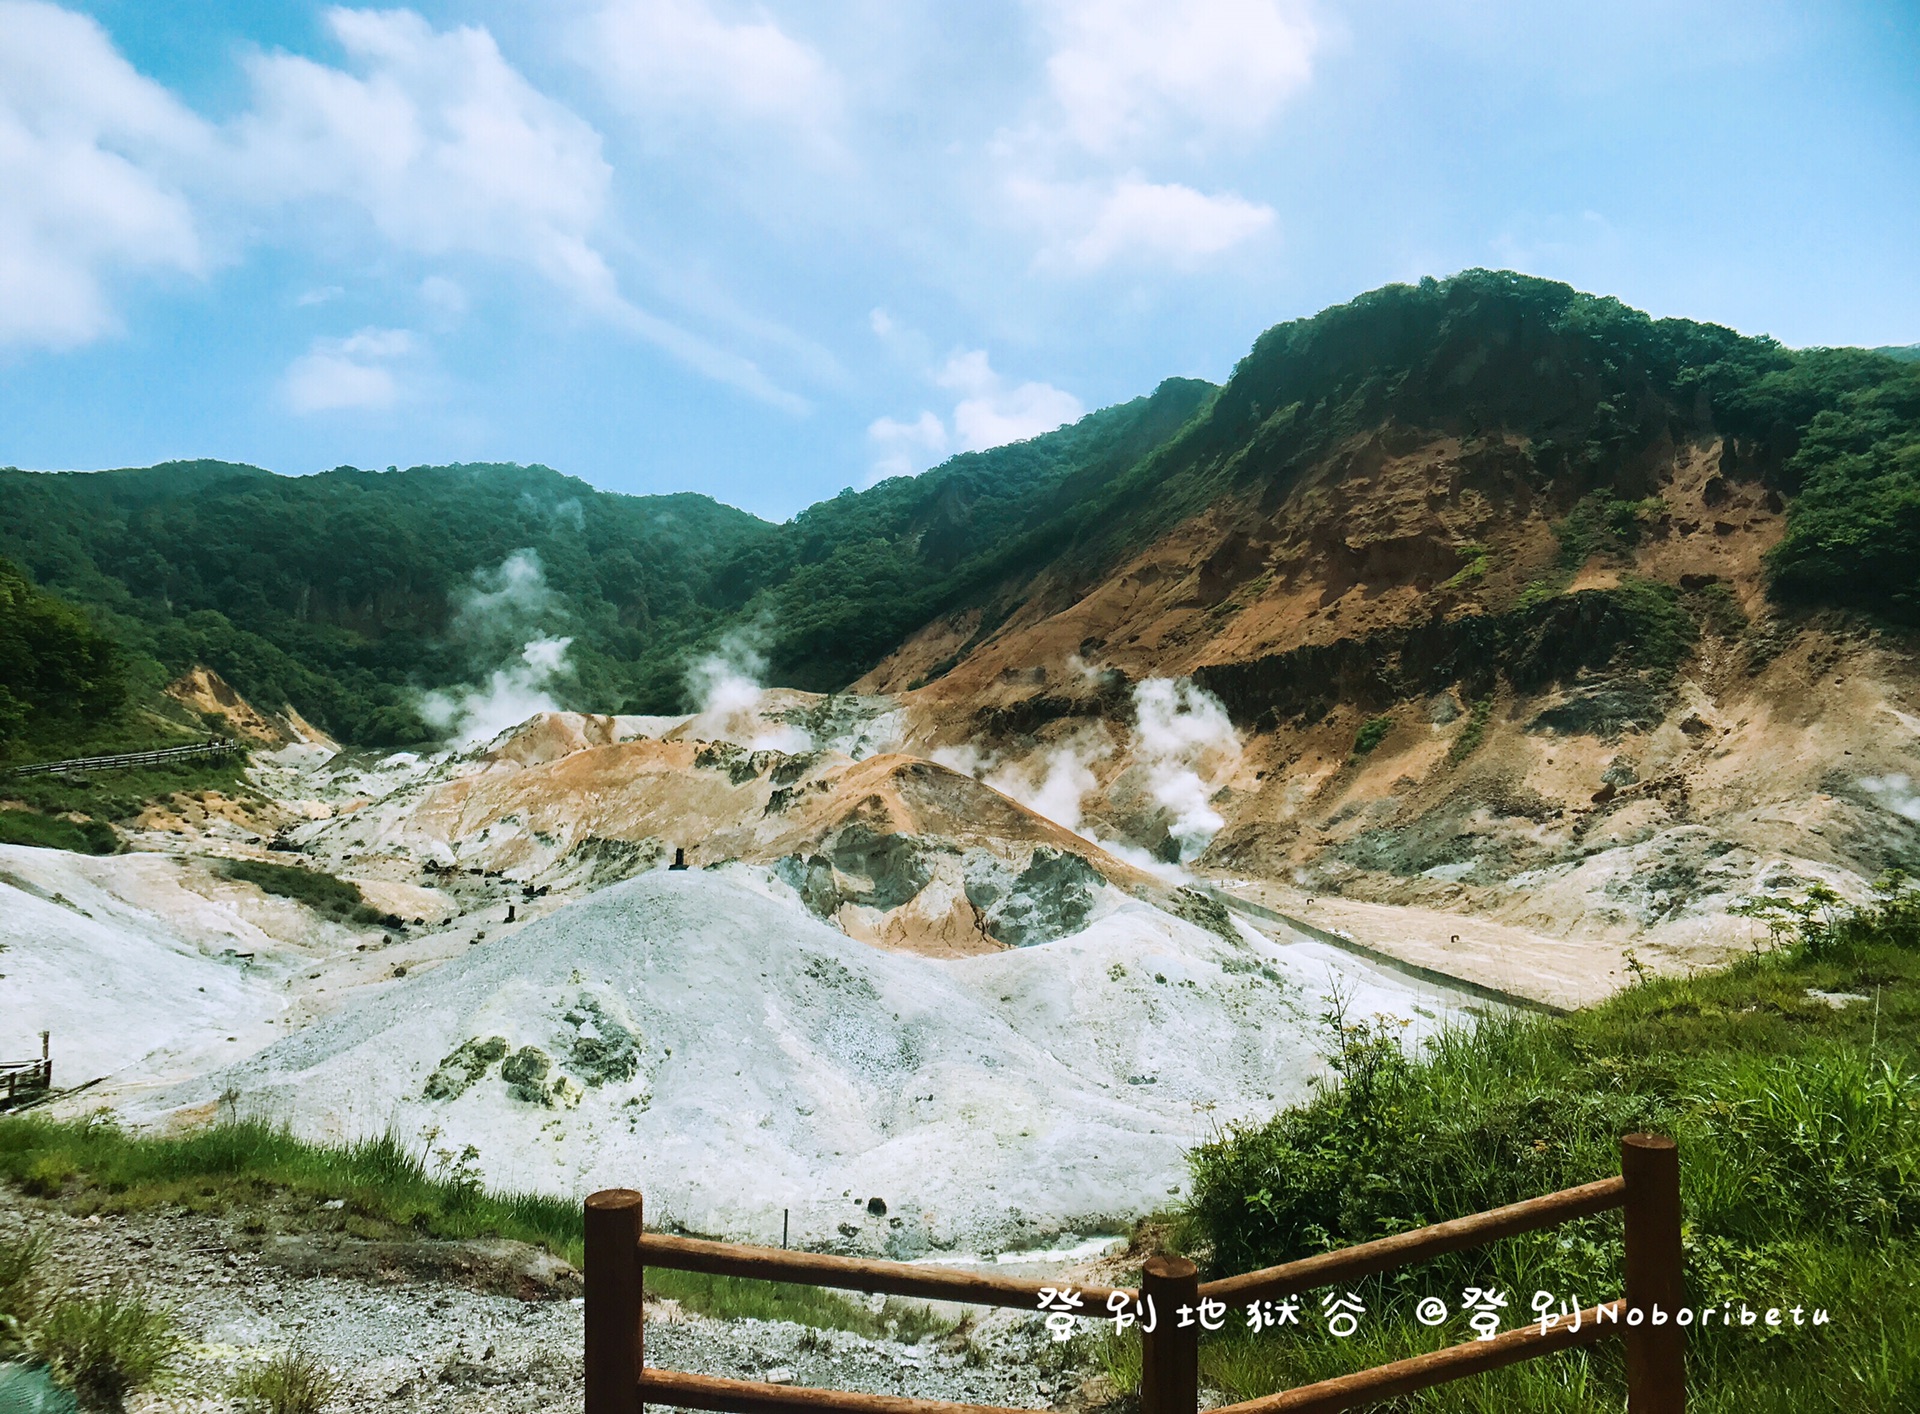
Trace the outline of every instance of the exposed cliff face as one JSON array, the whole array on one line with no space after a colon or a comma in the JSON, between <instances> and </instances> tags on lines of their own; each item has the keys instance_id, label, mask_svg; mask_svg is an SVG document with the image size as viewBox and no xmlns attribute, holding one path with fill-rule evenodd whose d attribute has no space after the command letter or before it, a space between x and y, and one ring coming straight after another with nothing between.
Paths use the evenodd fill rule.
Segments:
<instances>
[{"instance_id":1,"label":"exposed cliff face","mask_svg":"<svg viewBox=\"0 0 1920 1414\"><path fill-rule=\"evenodd\" d=\"M1920 678L1907 637L1840 618L1786 612L1768 598L1764 557L1785 529L1788 428L1721 428L1703 391L1687 397L1658 363L1624 364L1583 334L1550 331L1482 304L1442 333L1384 320L1256 349L1210 409L1159 457L1152 494L1108 509L1108 526L1159 528L1097 575L1068 555L1003 590L993 608L932 622L858 685L905 695L914 748L1034 758L1100 730L1117 749L1087 755L1086 830L1136 839L1152 827L1136 806L1130 687L1151 676L1189 677L1224 703L1247 743L1234 770L1207 783L1224 825L1195 866L1309 895L1428 905L1699 962L1748 936L1724 911L1739 899L1821 878L1857 892L1881 869L1920 857L1909 779L1920 778Z\"/></svg>"}]
</instances>

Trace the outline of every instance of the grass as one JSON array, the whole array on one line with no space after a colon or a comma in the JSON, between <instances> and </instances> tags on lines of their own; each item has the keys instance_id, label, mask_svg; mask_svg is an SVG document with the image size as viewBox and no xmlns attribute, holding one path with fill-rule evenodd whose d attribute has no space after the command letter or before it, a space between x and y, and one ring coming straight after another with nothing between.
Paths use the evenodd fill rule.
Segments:
<instances>
[{"instance_id":1,"label":"grass","mask_svg":"<svg viewBox=\"0 0 1920 1414\"><path fill-rule=\"evenodd\" d=\"M1469 710L1468 720L1450 746L1447 757L1447 765L1457 765L1471 755L1483 742L1491 720L1494 703L1492 697L1484 697L1474 700Z\"/></svg>"},{"instance_id":2,"label":"grass","mask_svg":"<svg viewBox=\"0 0 1920 1414\"><path fill-rule=\"evenodd\" d=\"M120 849L119 837L111 825L101 820L74 821L61 816L44 815L30 810L0 810L0 843L59 849L88 854L114 854Z\"/></svg>"},{"instance_id":3,"label":"grass","mask_svg":"<svg viewBox=\"0 0 1920 1414\"><path fill-rule=\"evenodd\" d=\"M1439 587L1443 590L1463 588L1485 577L1491 562L1492 553L1489 547L1477 542L1468 542L1457 547L1462 559L1461 567Z\"/></svg>"},{"instance_id":4,"label":"grass","mask_svg":"<svg viewBox=\"0 0 1920 1414\"><path fill-rule=\"evenodd\" d=\"M0 1178L79 1214L129 1212L177 1204L193 1211L257 1214L243 1222L285 1221L283 1210L292 1206L304 1226L332 1228L369 1239L502 1237L541 1246L578 1266L583 1258L581 1206L575 1201L541 1194L489 1192L456 1157L427 1145L412 1149L391 1135L342 1146L306 1143L274 1124L233 1118L192 1133L173 1136L134 1135L104 1120L59 1121L29 1114L0 1117ZM712 1316L780 1320L907 1341L950 1330L953 1325L918 1304L889 1300L877 1311L861 1302L815 1287L649 1268L645 1278L649 1295L677 1300L689 1311ZM343 1207L331 1211L319 1205L338 1199Z\"/></svg>"},{"instance_id":5,"label":"grass","mask_svg":"<svg viewBox=\"0 0 1920 1414\"><path fill-rule=\"evenodd\" d=\"M237 755L227 758L192 758L138 769L78 775L11 777L0 765L0 799L13 807L0 809L0 842L92 854L113 854L122 844L109 821L131 822L152 802L174 794L216 791L230 795L246 793L244 756ZM69 815L87 817L75 821Z\"/></svg>"},{"instance_id":6,"label":"grass","mask_svg":"<svg viewBox=\"0 0 1920 1414\"><path fill-rule=\"evenodd\" d=\"M230 878L253 884L267 893L291 899L340 922L354 924L398 926L400 920L368 906L359 888L352 883L320 870L256 860L235 859L223 862L220 871Z\"/></svg>"},{"instance_id":7,"label":"grass","mask_svg":"<svg viewBox=\"0 0 1920 1414\"><path fill-rule=\"evenodd\" d=\"M84 1406L113 1411L123 1408L126 1395L163 1377L179 1353L181 1343L170 1314L125 1291L114 1290L98 1296L57 1301L31 1328L30 1347L62 1383L72 1388Z\"/></svg>"},{"instance_id":8,"label":"grass","mask_svg":"<svg viewBox=\"0 0 1920 1414\"><path fill-rule=\"evenodd\" d=\"M27 1323L38 1307L42 1286L42 1270L47 1249L46 1239L36 1233L0 1238L0 1362L20 1353L24 1345Z\"/></svg>"},{"instance_id":9,"label":"grass","mask_svg":"<svg viewBox=\"0 0 1920 1414\"><path fill-rule=\"evenodd\" d=\"M239 1402L271 1414L318 1414L339 1393L340 1381L333 1371L304 1350L294 1348L279 1352L264 1362L244 1369L234 1379L232 1393Z\"/></svg>"},{"instance_id":10,"label":"grass","mask_svg":"<svg viewBox=\"0 0 1920 1414\"><path fill-rule=\"evenodd\" d=\"M198 757L128 770L106 771L77 776L0 777L0 798L19 802L44 815L79 813L98 820L132 821L151 801L174 794L218 791L231 795L245 791L245 758L238 755L228 758Z\"/></svg>"},{"instance_id":11,"label":"grass","mask_svg":"<svg viewBox=\"0 0 1920 1414\"><path fill-rule=\"evenodd\" d=\"M1227 1133L1193 1154L1194 1189L1176 1238L1216 1273L1239 1272L1499 1205L1617 1172L1617 1136L1643 1128L1674 1134L1681 1146L1689 1302L1825 1309L1830 1325L1695 1329L1690 1344L1691 1408L1703 1414L1842 1410L1862 1414L1920 1409L1920 933L1920 897L1893 880L1877 905L1851 914L1821 903L1784 911L1789 927L1736 966L1707 975L1641 982L1606 1004L1565 1018L1505 1017L1442 1033L1421 1054L1407 1055L1384 1022L1348 1019L1336 1004L1326 1017L1336 1081L1311 1103ZM1464 1287L1493 1286L1510 1296L1507 1327L1526 1319L1536 1290L1593 1301L1618 1292L1622 1257L1618 1214L1606 1214L1365 1281L1352 1289L1369 1314L1346 1340L1325 1332L1316 1291L1303 1299L1301 1326L1250 1334L1240 1313L1202 1346L1203 1377L1234 1401L1470 1339L1459 1308ZM1406 1411L1617 1411L1624 1387L1619 1348L1611 1343L1406 1398L1389 1408ZM1453 1315L1437 1330L1411 1319L1424 1296L1446 1299ZM1835 1010L1808 990L1867 998Z\"/></svg>"},{"instance_id":12,"label":"grass","mask_svg":"<svg viewBox=\"0 0 1920 1414\"><path fill-rule=\"evenodd\" d=\"M1380 715L1369 719L1358 729L1352 751L1354 757L1366 756L1384 741L1393 728L1394 722L1391 715Z\"/></svg>"}]
</instances>

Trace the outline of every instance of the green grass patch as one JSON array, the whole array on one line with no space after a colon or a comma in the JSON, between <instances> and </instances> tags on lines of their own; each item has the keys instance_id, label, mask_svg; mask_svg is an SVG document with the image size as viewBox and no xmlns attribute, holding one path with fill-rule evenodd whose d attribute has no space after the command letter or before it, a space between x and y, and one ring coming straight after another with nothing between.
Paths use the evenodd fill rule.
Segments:
<instances>
[{"instance_id":1,"label":"green grass patch","mask_svg":"<svg viewBox=\"0 0 1920 1414\"><path fill-rule=\"evenodd\" d=\"M79 853L104 855L118 852L120 845L119 837L110 824L99 820L72 821L63 817L45 815L29 810L0 810L0 843L66 850Z\"/></svg>"},{"instance_id":2,"label":"green grass patch","mask_svg":"<svg viewBox=\"0 0 1920 1414\"><path fill-rule=\"evenodd\" d=\"M341 1383L328 1367L310 1353L297 1348L281 1351L262 1362L243 1369L234 1378L232 1394L243 1406L261 1411L265 1414L318 1414L339 1392Z\"/></svg>"},{"instance_id":3,"label":"green grass patch","mask_svg":"<svg viewBox=\"0 0 1920 1414\"><path fill-rule=\"evenodd\" d=\"M30 1328L29 1349L62 1383L75 1391L83 1407L115 1412L123 1409L127 1394L155 1383L167 1374L181 1352L182 1342L170 1313L122 1289L113 1289L96 1296L58 1299Z\"/></svg>"},{"instance_id":4,"label":"green grass patch","mask_svg":"<svg viewBox=\"0 0 1920 1414\"><path fill-rule=\"evenodd\" d=\"M1457 547L1462 557L1462 566L1440 586L1442 590L1463 588L1482 579L1490 568L1492 553L1489 547L1477 542L1468 542Z\"/></svg>"},{"instance_id":5,"label":"green grass patch","mask_svg":"<svg viewBox=\"0 0 1920 1414\"><path fill-rule=\"evenodd\" d=\"M247 792L244 756L190 758L137 769L94 772L90 774L18 777L0 775L0 797L21 802L45 814L82 813L98 819L130 821L150 802L173 794L218 791L232 796ZM127 750L146 749L154 744L150 742ZM161 744L171 746L183 744L177 740Z\"/></svg>"},{"instance_id":6,"label":"green grass patch","mask_svg":"<svg viewBox=\"0 0 1920 1414\"><path fill-rule=\"evenodd\" d=\"M1448 751L1447 765L1458 765L1474 753L1483 742L1492 716L1493 700L1490 696L1474 700L1470 707L1467 721L1455 738Z\"/></svg>"},{"instance_id":7,"label":"green grass patch","mask_svg":"<svg viewBox=\"0 0 1920 1414\"><path fill-rule=\"evenodd\" d=\"M356 885L321 870L262 861L237 859L225 861L220 867L225 877L253 884L270 894L290 899L343 923L367 925L397 926L400 920L370 907Z\"/></svg>"},{"instance_id":8,"label":"green grass patch","mask_svg":"<svg viewBox=\"0 0 1920 1414\"><path fill-rule=\"evenodd\" d=\"M1604 490L1589 494L1574 505L1566 518L1553 524L1552 529L1559 543L1559 564L1571 574L1596 552L1624 555L1638 544L1646 528L1667 510L1659 496L1638 500L1627 500Z\"/></svg>"},{"instance_id":9,"label":"green grass patch","mask_svg":"<svg viewBox=\"0 0 1920 1414\"><path fill-rule=\"evenodd\" d=\"M1515 610L1522 613L1559 596L1571 581L1572 573L1558 570L1529 582L1524 586L1515 603Z\"/></svg>"},{"instance_id":10,"label":"green grass patch","mask_svg":"<svg viewBox=\"0 0 1920 1414\"><path fill-rule=\"evenodd\" d=\"M1391 715L1380 715L1367 720L1357 731L1352 753L1356 758L1370 753L1388 736L1394 725Z\"/></svg>"},{"instance_id":11,"label":"green grass patch","mask_svg":"<svg viewBox=\"0 0 1920 1414\"><path fill-rule=\"evenodd\" d=\"M0 1118L0 1178L79 1213L135 1211L173 1204L208 1213L265 1210L291 1197L307 1223L370 1238L506 1238L542 1247L578 1266L584 1257L580 1203L539 1193L492 1193L475 1181L468 1159L432 1147L410 1148L391 1135L342 1146L307 1144L276 1125L232 1119L183 1136L134 1135L105 1120L58 1121L30 1114ZM909 1341L951 1329L951 1324L919 1305L889 1299L878 1311L841 1293L808 1286L655 1269L645 1274L649 1294L677 1300L689 1311L719 1317L775 1319ZM339 1199L343 1208L325 1211L319 1204ZM0 1249L0 1280L6 1275L6 1249Z\"/></svg>"},{"instance_id":12,"label":"green grass patch","mask_svg":"<svg viewBox=\"0 0 1920 1414\"><path fill-rule=\"evenodd\" d=\"M1520 1200L1618 1172L1618 1136L1638 1129L1671 1133L1681 1142L1689 1303L1827 1310L1830 1325L1695 1330L1690 1337L1691 1408L1700 1411L1903 1411L1920 1407L1920 1002L1920 897L1894 880L1876 906L1848 913L1827 896L1788 910L1779 942L1716 974L1640 982L1607 1003L1567 1018L1500 1017L1444 1033L1412 1055L1385 1021L1349 1019L1337 1004L1326 1016L1334 1080L1312 1101L1196 1149L1181 1241L1219 1274L1252 1269ZM1326 1334L1316 1291L1303 1299L1301 1327L1250 1334L1241 1321L1202 1347L1207 1377L1235 1400L1470 1339L1460 1308L1464 1288L1493 1286L1509 1296L1503 1328L1525 1322L1536 1290L1595 1301L1619 1293L1622 1253L1619 1215L1609 1213L1370 1279L1351 1288L1369 1313L1350 1339ZM1618 1409L1624 1384L1617 1347L1603 1346L1428 1393L1395 1407L1420 1411ZM1446 1299L1453 1316L1436 1330L1412 1319L1422 1296ZM1811 992L1864 997L1838 1010Z\"/></svg>"},{"instance_id":13,"label":"green grass patch","mask_svg":"<svg viewBox=\"0 0 1920 1414\"><path fill-rule=\"evenodd\" d=\"M1737 596L1727 583L1717 582L1705 585L1693 594L1700 618L1714 633L1723 638L1734 639L1741 637L1750 626L1750 622Z\"/></svg>"}]
</instances>

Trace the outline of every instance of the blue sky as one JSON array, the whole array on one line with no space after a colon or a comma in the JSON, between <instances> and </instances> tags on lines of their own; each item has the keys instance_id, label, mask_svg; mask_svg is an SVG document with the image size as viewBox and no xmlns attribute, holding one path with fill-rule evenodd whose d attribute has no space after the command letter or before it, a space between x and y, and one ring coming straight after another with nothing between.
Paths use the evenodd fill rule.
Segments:
<instances>
[{"instance_id":1,"label":"blue sky","mask_svg":"<svg viewBox=\"0 0 1920 1414\"><path fill-rule=\"evenodd\" d=\"M291 471L461 460L541 461L616 491L698 490L775 519L846 487L1038 431L1181 374L1223 379L1260 330L1385 283L1479 265L1516 268L1799 345L1920 341L1920 7L1910 3L1538 3L1336 0L815 0L466 0L384 11L299 3L0 0L0 464L93 468L210 455Z\"/></svg>"}]
</instances>

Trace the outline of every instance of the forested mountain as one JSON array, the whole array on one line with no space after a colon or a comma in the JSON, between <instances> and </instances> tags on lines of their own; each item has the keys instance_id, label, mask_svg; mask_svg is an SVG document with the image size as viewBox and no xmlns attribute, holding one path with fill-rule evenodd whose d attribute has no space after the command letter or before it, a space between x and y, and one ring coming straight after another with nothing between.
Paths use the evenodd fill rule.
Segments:
<instances>
[{"instance_id":1,"label":"forested mountain","mask_svg":"<svg viewBox=\"0 0 1920 1414\"><path fill-rule=\"evenodd\" d=\"M618 702L635 691L649 669L729 607L719 568L774 535L773 526L695 494L641 498L611 495L541 467L459 466L384 473L347 469L296 479L223 463L195 462L90 474L0 473L0 551L26 567L42 585L89 607L131 649L176 670L205 661L261 702L288 702L350 740L396 741L422 736L407 689L440 685L498 666L502 647L478 615L455 624L463 594L489 591L473 579L526 548L536 552L540 575L509 586L498 583L495 621L505 632L570 634L579 693L585 700Z\"/></svg>"},{"instance_id":2,"label":"forested mountain","mask_svg":"<svg viewBox=\"0 0 1920 1414\"><path fill-rule=\"evenodd\" d=\"M1159 391L1030 441L959 457L921 478L898 478L818 504L780 527L696 494L637 497L607 493L541 466L466 465L377 472L346 468L299 478L221 462L189 462L96 473L0 472L0 549L49 589L88 608L135 657L174 671L207 662L255 701L290 704L348 741L409 742L428 735L414 708L419 690L466 681L500 667L533 634L571 637L564 697L607 710L672 711L682 706L688 652L732 625L750 625L783 678L817 688L844 685L927 617L1008 573L1028 552L1035 518L1062 513L1181 426L1213 388L1195 380L1169 380Z\"/></svg>"},{"instance_id":3,"label":"forested mountain","mask_svg":"<svg viewBox=\"0 0 1920 1414\"><path fill-rule=\"evenodd\" d=\"M1920 623L1920 367L1859 349L1788 350L1774 341L1682 319L1655 320L1616 301L1510 272L1468 271L1449 280L1390 286L1264 333L1224 387L1176 437L1089 497L1075 512L1081 526L1067 563L1075 582L1090 583L1127 550L1227 497L1252 497L1276 506L1297 477L1361 439L1384 451L1440 434L1470 445L1515 447L1539 496L1564 511L1596 491L1630 500L1648 494L1652 470L1683 441L1722 438L1725 474L1764 482L1793 501L1789 532L1773 559L1773 587L1786 598L1844 604L1899 621Z\"/></svg>"},{"instance_id":4,"label":"forested mountain","mask_svg":"<svg viewBox=\"0 0 1920 1414\"><path fill-rule=\"evenodd\" d=\"M13 741L56 734L78 717L112 715L126 699L128 687L122 653L80 611L33 586L14 566L0 558L0 748Z\"/></svg>"},{"instance_id":5,"label":"forested mountain","mask_svg":"<svg viewBox=\"0 0 1920 1414\"><path fill-rule=\"evenodd\" d=\"M368 744L421 739L417 693L497 669L519 635L568 635L574 674L559 695L585 708L667 712L683 706L687 661L730 629L757 635L775 682L821 690L847 685L934 617L978 607L982 633L1014 611L1043 571L1058 595L1079 593L1152 538L1224 501L1278 506L1297 479L1353 447L1440 436L1511 452L1537 497L1563 514L1595 493L1629 505L1676 444L1718 440L1724 475L1763 482L1787 502L1788 530L1772 557L1772 589L1782 600L1844 605L1895 621L1920 621L1920 364L1868 350L1794 350L1714 326L1649 316L1555 282L1475 270L1447 280L1389 287L1263 334L1223 388L1184 379L1055 432L822 502L776 526L696 494L636 498L603 492L543 467L475 465L282 477L251 467L201 461L89 474L0 471L0 550L42 586L84 606L131 657L173 672L204 661L262 704L290 703L331 732Z\"/></svg>"}]
</instances>

